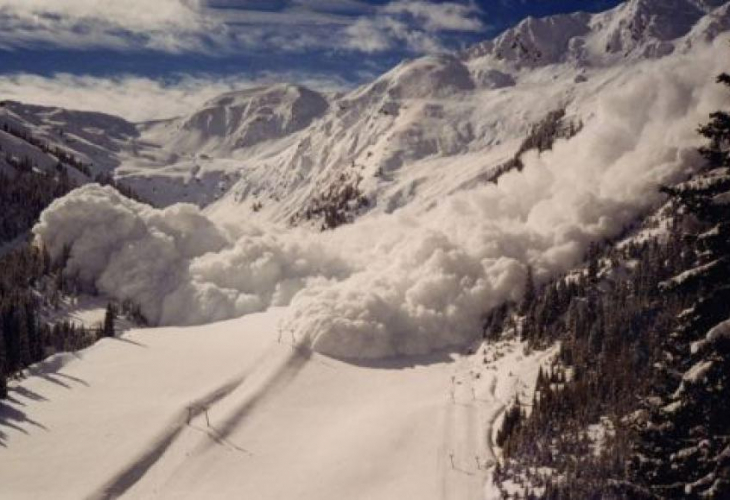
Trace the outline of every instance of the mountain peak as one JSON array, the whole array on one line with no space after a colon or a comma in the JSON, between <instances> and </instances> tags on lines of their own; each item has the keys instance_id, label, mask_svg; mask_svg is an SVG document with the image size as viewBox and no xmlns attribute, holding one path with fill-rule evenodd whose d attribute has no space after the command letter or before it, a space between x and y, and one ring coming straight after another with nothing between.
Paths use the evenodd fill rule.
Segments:
<instances>
[{"instance_id":1,"label":"mountain peak","mask_svg":"<svg viewBox=\"0 0 730 500\"><path fill-rule=\"evenodd\" d=\"M674 50L671 42L688 34L692 28L706 13L706 7L701 7L699 2L691 0L631 0L610 12L612 18L607 24L603 38L606 53L622 54L625 56L633 52L639 52L646 56L661 56Z\"/></svg>"},{"instance_id":2,"label":"mountain peak","mask_svg":"<svg viewBox=\"0 0 730 500\"><path fill-rule=\"evenodd\" d=\"M324 114L329 107L328 101L323 95L300 85L281 83L225 93L209 101L200 109L186 117L164 123L159 133L173 135L172 140L180 150L189 151L216 149L232 151L253 146L274 139L278 139L305 128L314 120Z\"/></svg>"},{"instance_id":3,"label":"mountain peak","mask_svg":"<svg viewBox=\"0 0 730 500\"><path fill-rule=\"evenodd\" d=\"M617 57L624 58L629 56L652 58L661 57L674 51L676 41L689 34L706 15L726 3L720 0L630 0L611 10L596 14L580 12L540 18L529 17L492 40L478 44L461 54L467 60L485 57L493 58L496 64L531 68L572 61L580 65L604 65Z\"/></svg>"},{"instance_id":4,"label":"mountain peak","mask_svg":"<svg viewBox=\"0 0 730 500\"><path fill-rule=\"evenodd\" d=\"M502 62L531 66L539 66L559 62L563 59L569 49L570 42L573 38L585 35L590 31L588 23L590 19L590 14L578 13L559 15L541 18L531 17L526 18L516 26L508 30L493 40L481 43L469 49L463 54L465 58L472 59L489 55Z\"/></svg>"}]
</instances>

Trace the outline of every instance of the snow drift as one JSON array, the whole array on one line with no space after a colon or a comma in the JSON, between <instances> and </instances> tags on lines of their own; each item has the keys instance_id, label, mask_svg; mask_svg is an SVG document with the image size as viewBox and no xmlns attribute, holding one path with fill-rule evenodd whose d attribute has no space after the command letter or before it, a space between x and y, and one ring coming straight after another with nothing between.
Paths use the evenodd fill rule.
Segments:
<instances>
[{"instance_id":1,"label":"snow drift","mask_svg":"<svg viewBox=\"0 0 730 500\"><path fill-rule=\"evenodd\" d=\"M164 324L193 324L229 318L276 305L292 304L284 326L319 352L345 358L371 358L424 353L460 344L479 334L481 315L504 300L519 298L525 282L526 266L531 263L539 280L579 263L589 243L617 235L639 215L662 201L657 188L689 173L700 161L695 149L700 141L695 128L726 101L721 89L713 83L726 49L721 42L716 47L631 67L584 112L585 127L575 138L558 142L551 152L527 154L524 169L506 174L497 183L453 194L420 218L409 214L407 208L391 215L369 216L350 226L318 235L298 230L264 230L244 224L235 231L219 228L191 205L177 205L161 211L124 199L111 189L87 185L51 205L33 231L55 257L70 248L69 270L109 295L137 300L151 320Z\"/></svg>"}]
</instances>

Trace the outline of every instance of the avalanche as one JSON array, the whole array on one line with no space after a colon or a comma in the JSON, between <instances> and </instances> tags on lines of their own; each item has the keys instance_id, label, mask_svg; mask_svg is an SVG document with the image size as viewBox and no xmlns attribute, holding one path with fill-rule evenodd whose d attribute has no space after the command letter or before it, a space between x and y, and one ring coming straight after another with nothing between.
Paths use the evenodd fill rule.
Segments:
<instances>
[{"instance_id":1,"label":"avalanche","mask_svg":"<svg viewBox=\"0 0 730 500\"><path fill-rule=\"evenodd\" d=\"M695 126L726 99L711 82L721 68L724 41L686 55L633 65L613 75L611 83L580 114L588 118L582 131L571 139L558 141L551 152L525 154L523 171L507 172L497 183L454 192L426 211L407 207L392 214L370 214L350 226L320 234L300 229L279 229L247 223L213 222L221 219L215 210L209 216L190 205L174 205L161 211L125 200L111 190L89 185L52 204L33 231L55 258L70 248L69 270L111 297L136 299L153 322L168 325L189 325L235 317L274 305L292 305L283 324L298 338L320 352L343 358L369 358L422 354L467 342L479 331L481 315L491 307L520 297L528 264L540 280L579 263L589 243L617 235L637 217L661 202L657 187L687 175L697 163Z\"/></svg>"},{"instance_id":2,"label":"avalanche","mask_svg":"<svg viewBox=\"0 0 730 500\"><path fill-rule=\"evenodd\" d=\"M287 84L226 93L183 116L136 124L108 115L2 102L0 116L16 133L0 130L0 144L7 156L29 156L39 170L54 170L58 160L51 151L67 151L91 172L71 171L82 186L49 205L32 231L36 243L65 263L65 273L103 297L136 302L154 327L127 331L73 354L58 354L28 369L25 380L13 381L0 420L0 498L294 498L309 499L498 498L500 493L491 480L501 456L493 440L507 408L530 407L539 368L549 366L559 347L536 352L510 336L498 343L477 342L486 312L506 301L519 301L530 273L541 283L580 264L591 244L618 236L666 201L658 188L686 179L701 165L696 128L711 112L728 107L728 96L713 80L727 66L730 3L705 0L630 0L609 12L529 19L497 38L460 53L407 60L372 82L344 94L326 94ZM560 116L572 133L558 136L547 148L523 147L525 139L546 116ZM140 203L91 181L97 173L111 174L153 203ZM726 321L691 346L694 356L729 334ZM707 375L712 365L701 361L685 374L684 386Z\"/></svg>"}]
</instances>

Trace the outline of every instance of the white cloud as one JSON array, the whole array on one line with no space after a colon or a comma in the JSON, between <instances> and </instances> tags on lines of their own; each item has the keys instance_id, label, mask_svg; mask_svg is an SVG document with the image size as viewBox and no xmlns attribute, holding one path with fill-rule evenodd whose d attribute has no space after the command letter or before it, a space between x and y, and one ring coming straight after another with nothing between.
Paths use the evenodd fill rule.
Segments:
<instances>
[{"instance_id":1,"label":"white cloud","mask_svg":"<svg viewBox=\"0 0 730 500\"><path fill-rule=\"evenodd\" d=\"M293 73L262 73L258 75L221 77L207 76L184 76L170 80L161 80L129 75L110 78L59 74L49 77L27 74L0 75L0 98L41 105L58 106L63 108L103 112L119 116L134 122L166 118L188 114L206 101L223 93L268 83L285 82L295 82L320 91L344 90L348 83L330 75Z\"/></svg>"},{"instance_id":2,"label":"white cloud","mask_svg":"<svg viewBox=\"0 0 730 500\"><path fill-rule=\"evenodd\" d=\"M374 16L360 18L356 22L345 29L347 48L369 53L381 52L404 46L414 53L434 53L447 50L441 39L441 32L450 31L472 32L482 30L484 26L477 16L480 11L475 5L466 5L449 2L443 3L419 2L408 0L396 0L380 8Z\"/></svg>"},{"instance_id":3,"label":"white cloud","mask_svg":"<svg viewBox=\"0 0 730 500\"><path fill-rule=\"evenodd\" d=\"M381 52L391 49L395 40L381 23L369 18L365 18L359 20L344 30L347 37L345 47L350 49L368 53Z\"/></svg>"},{"instance_id":4,"label":"white cloud","mask_svg":"<svg viewBox=\"0 0 730 500\"><path fill-rule=\"evenodd\" d=\"M398 0L379 8L354 0L319 0L312 2L297 0L283 0L279 2L255 2L243 0L155 0L152 6L148 0L0 0L0 50L57 47L73 49L104 48L118 50L153 50L174 53L199 52L211 54L231 54L242 49L253 49L279 51L299 51L315 49L358 50L374 52L397 48L397 43L404 43L409 50L421 53L442 50L439 33L446 31L478 31L483 26L476 16L479 12L476 7L451 2L439 3ZM342 44L343 35L348 41Z\"/></svg>"},{"instance_id":5,"label":"white cloud","mask_svg":"<svg viewBox=\"0 0 730 500\"><path fill-rule=\"evenodd\" d=\"M467 5L449 2L443 3L434 3L411 0L398 0L384 6L383 12L390 14L407 14L414 17L425 31L431 32L442 31L470 31L477 32L483 30L484 26L477 16L480 12L475 4Z\"/></svg>"},{"instance_id":6,"label":"white cloud","mask_svg":"<svg viewBox=\"0 0 730 500\"><path fill-rule=\"evenodd\" d=\"M186 0L155 0L153 7L148 0L127 0L123 1L105 0L0 0L0 48L6 49L49 44L66 48L82 48L101 47L118 49L137 47L173 52L192 50L205 50L209 32L218 36L225 27L203 12L194 1Z\"/></svg>"}]
</instances>

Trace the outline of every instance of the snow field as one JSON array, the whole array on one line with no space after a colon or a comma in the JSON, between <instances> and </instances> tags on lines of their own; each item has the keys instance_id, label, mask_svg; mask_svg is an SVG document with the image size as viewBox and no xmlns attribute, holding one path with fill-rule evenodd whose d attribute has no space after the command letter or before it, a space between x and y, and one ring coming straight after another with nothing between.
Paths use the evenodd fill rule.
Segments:
<instances>
[{"instance_id":1,"label":"snow field","mask_svg":"<svg viewBox=\"0 0 730 500\"><path fill-rule=\"evenodd\" d=\"M276 327L286 310L275 309L239 319L200 327L134 330L117 339L106 339L76 355L59 355L35 368L32 375L11 387L11 399L2 409L0 461L1 498L91 498L271 498L331 499L478 498L488 489L489 468L496 462L490 435L507 402L517 390L529 390L545 353L523 356L521 344L503 343L504 356L485 366L481 353L466 357L435 356L351 364L318 355L301 345L292 347L291 338Z\"/></svg>"}]
</instances>

